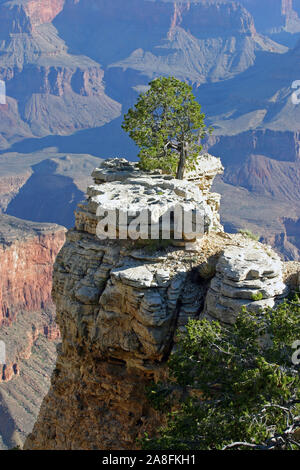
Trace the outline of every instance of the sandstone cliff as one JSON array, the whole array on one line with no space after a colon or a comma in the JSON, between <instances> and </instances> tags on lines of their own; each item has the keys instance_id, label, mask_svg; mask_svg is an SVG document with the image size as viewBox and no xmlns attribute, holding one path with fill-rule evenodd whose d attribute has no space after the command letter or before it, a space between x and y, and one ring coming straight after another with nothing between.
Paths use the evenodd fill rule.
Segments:
<instances>
[{"instance_id":1,"label":"sandstone cliff","mask_svg":"<svg viewBox=\"0 0 300 470\"><path fill-rule=\"evenodd\" d=\"M120 105L106 95L103 79L104 73L99 64L85 56L69 54L67 45L59 36L51 21L63 7L63 1L38 2L29 0L25 2L5 2L0 4L0 78L6 82L7 97L5 105L0 105L0 150L24 138L40 137L52 134L67 135L82 129L99 127L120 115Z\"/></svg>"},{"instance_id":2,"label":"sandstone cliff","mask_svg":"<svg viewBox=\"0 0 300 470\"><path fill-rule=\"evenodd\" d=\"M25 445L25 449L133 449L137 447L136 439L146 432L153 434L162 419L150 406L146 397L145 387L153 378L157 380L167 373L166 361L173 348L175 328L183 328L189 318L210 317L231 324L243 304L252 310L274 305L289 291L283 279L283 267L279 258L269 247L239 235L229 235L224 232L218 218L218 196L210 192L213 177L223 170L219 160L209 155L200 157L196 171L186 176L192 181L173 180L169 175L141 173L136 166L122 159L108 160L93 172L95 184L88 188L88 201L77 208L75 228L68 231L66 243L56 259L54 274L53 295L57 310L57 319L62 335L62 342L48 395L43 402L37 422ZM122 211L156 208L156 222L162 231L161 218L174 205L192 209L193 214L200 212L203 217L203 233L197 233L192 241L189 232L184 229L182 239L175 239L176 224L171 225L169 240L146 240L142 231L135 241L120 236L128 226L118 225L118 239L99 239L100 209L106 211L113 209L121 220Z\"/></svg>"},{"instance_id":3,"label":"sandstone cliff","mask_svg":"<svg viewBox=\"0 0 300 470\"><path fill-rule=\"evenodd\" d=\"M1 259L0 274L1 278L0 295L0 325L9 324L14 321L19 311L24 310L32 311L41 309L52 303L51 297L52 277L52 267L56 256L64 242L65 230L54 225L39 225L17 219L3 214L0 220L0 255Z\"/></svg>"},{"instance_id":4,"label":"sandstone cliff","mask_svg":"<svg viewBox=\"0 0 300 470\"><path fill-rule=\"evenodd\" d=\"M50 22L62 11L65 1L66 0L26 0L24 7L25 10L30 19L33 26L41 24Z\"/></svg>"},{"instance_id":5,"label":"sandstone cliff","mask_svg":"<svg viewBox=\"0 0 300 470\"><path fill-rule=\"evenodd\" d=\"M55 311L51 296L53 262L65 240L65 228L52 224L36 224L4 215L0 215L0 341L5 342L6 352L6 364L0 364L0 449L22 444L27 433L31 430L42 399L49 385L49 379L55 360L55 344L59 338L60 334L55 322Z\"/></svg>"}]
</instances>

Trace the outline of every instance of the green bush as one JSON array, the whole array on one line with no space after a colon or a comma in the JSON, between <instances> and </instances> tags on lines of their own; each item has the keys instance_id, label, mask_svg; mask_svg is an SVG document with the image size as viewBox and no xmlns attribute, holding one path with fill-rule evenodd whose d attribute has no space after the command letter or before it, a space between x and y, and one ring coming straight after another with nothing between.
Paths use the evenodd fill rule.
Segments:
<instances>
[{"instance_id":1,"label":"green bush","mask_svg":"<svg viewBox=\"0 0 300 470\"><path fill-rule=\"evenodd\" d=\"M234 327L223 327L217 321L211 322L205 320L189 321L186 333L180 333L176 350L169 359L169 380L152 386L149 391L149 398L153 406L160 410L166 419L166 425L161 428L156 437L145 436L141 443L144 449L180 450L245 449L299 449L300 413L300 388L299 365L293 364L292 357L295 352L292 345L295 340L300 340L300 308L298 303L286 301L274 309L269 309L260 314L253 315L245 311L240 314Z\"/></svg>"},{"instance_id":2,"label":"green bush","mask_svg":"<svg viewBox=\"0 0 300 470\"><path fill-rule=\"evenodd\" d=\"M260 292L256 293L258 294L252 294L252 300L254 301L258 301L263 299L263 294Z\"/></svg>"},{"instance_id":3,"label":"green bush","mask_svg":"<svg viewBox=\"0 0 300 470\"><path fill-rule=\"evenodd\" d=\"M245 230L241 229L240 231L239 229L239 233L255 241L259 241L260 237L259 235L254 234L249 230Z\"/></svg>"}]
</instances>

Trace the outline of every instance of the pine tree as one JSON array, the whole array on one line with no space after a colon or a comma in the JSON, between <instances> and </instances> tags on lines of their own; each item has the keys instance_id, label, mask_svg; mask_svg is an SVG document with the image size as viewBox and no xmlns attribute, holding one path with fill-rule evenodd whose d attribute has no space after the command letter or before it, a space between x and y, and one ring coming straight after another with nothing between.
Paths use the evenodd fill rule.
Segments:
<instances>
[{"instance_id":1,"label":"pine tree","mask_svg":"<svg viewBox=\"0 0 300 470\"><path fill-rule=\"evenodd\" d=\"M139 156L141 169L148 170L160 169L175 176L179 179L183 179L185 170L192 169L197 158L202 148L201 141L211 129L207 131L204 122L205 115L201 111L201 107L193 95L191 86L173 77L161 77L149 82L150 89L145 93L140 95L136 104L124 117L123 128L140 148Z\"/></svg>"}]
</instances>

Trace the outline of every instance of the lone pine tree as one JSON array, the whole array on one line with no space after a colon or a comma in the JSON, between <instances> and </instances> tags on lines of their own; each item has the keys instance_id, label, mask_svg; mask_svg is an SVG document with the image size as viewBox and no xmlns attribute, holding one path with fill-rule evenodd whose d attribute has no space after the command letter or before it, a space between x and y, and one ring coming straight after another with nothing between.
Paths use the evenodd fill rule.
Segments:
<instances>
[{"instance_id":1,"label":"lone pine tree","mask_svg":"<svg viewBox=\"0 0 300 470\"><path fill-rule=\"evenodd\" d=\"M202 148L201 141L210 130L206 129L204 122L205 115L201 111L201 107L193 95L191 86L173 77L161 77L149 82L150 89L145 93L140 95L134 107L130 109L124 117L123 128L140 148L140 168L146 170L161 169L174 175L179 179L183 179L185 169L193 169L196 159Z\"/></svg>"}]
</instances>

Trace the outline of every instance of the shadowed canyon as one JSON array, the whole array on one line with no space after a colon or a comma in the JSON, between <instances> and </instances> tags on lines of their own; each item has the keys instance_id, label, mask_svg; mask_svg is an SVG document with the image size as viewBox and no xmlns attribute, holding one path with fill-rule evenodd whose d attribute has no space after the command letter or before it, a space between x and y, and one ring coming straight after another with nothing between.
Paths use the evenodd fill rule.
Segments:
<instances>
[{"instance_id":1,"label":"shadowed canyon","mask_svg":"<svg viewBox=\"0 0 300 470\"><path fill-rule=\"evenodd\" d=\"M300 80L300 0L0 0L0 80L5 83L6 92L5 103L0 106L0 339L8 344L8 363L0 367L0 449L21 446L33 427L43 398L49 389L50 377L56 361L56 346L62 341L55 320L55 309L51 296L53 263L65 241L65 230L74 227L76 208L86 197L86 189L92 182L91 173L107 158L124 157L131 162L137 161L138 149L121 128L123 116L147 88L150 80L160 76L173 76L190 84L214 133L203 142L203 151L220 158L225 172L216 172L212 190L221 195L221 206L217 203L220 221L229 237L240 242L238 230L250 230L274 249L284 262L300 260L300 105L293 101L293 82ZM99 397L109 397L113 387L120 385L114 375L125 366L120 361L119 349L135 359L141 360L138 342L155 341L147 336L151 328L145 319L134 319L137 328L125 339L114 339L112 354L100 351L108 362L101 366L109 388L99 391ZM124 257L107 247L96 255L104 261L103 286L96 291L99 299L106 288L136 295L127 278L121 279L114 273L115 263ZM90 347L94 340L75 319L62 320L62 314L67 295L61 291L56 273L55 298L60 302L59 321L62 331L72 324L71 343L78 328L84 349ZM93 235L85 225L83 240L69 232L69 248L83 250L87 269L93 266L88 245L93 249ZM58 436L41 437L41 430L45 424L41 418L28 442L28 446L73 446L72 442L62 442ZM146 410L143 403L131 422L142 420L141 431L157 425L153 410ZM71 301L80 309L93 310L95 329L98 318L92 307L96 301L74 299L76 288L72 283ZM59 349L59 369L64 370L66 357L77 360L78 349ZM75 394L76 383L69 376L64 399L69 407L68 389ZM134 380L147 376L145 363L132 372ZM57 404L58 377L47 400ZM129 425L128 436L124 435L124 448L129 448L135 435ZM68 273L66 248L57 264ZM198 292L203 305L209 286L206 278L204 291ZM189 279L181 284L176 296L178 300L185 285L192 289ZM56 422L45 403L41 414ZM134 401L133 382L129 379L127 393ZM145 346L149 361L161 360ZM94 270L87 282L89 288L95 289ZM76 435L73 442L84 448L86 444ZM106 433L106 443L117 438ZM107 323L110 312L100 313ZM81 401L90 398L81 390ZM136 289L144 291L146 287L141 283ZM91 357L90 367L98 368ZM72 407L68 423L72 427ZM127 408L120 419L124 424ZM227 243L217 238L220 247ZM173 272L168 281L173 285ZM80 272L82 279L89 274Z\"/></svg>"}]
</instances>

